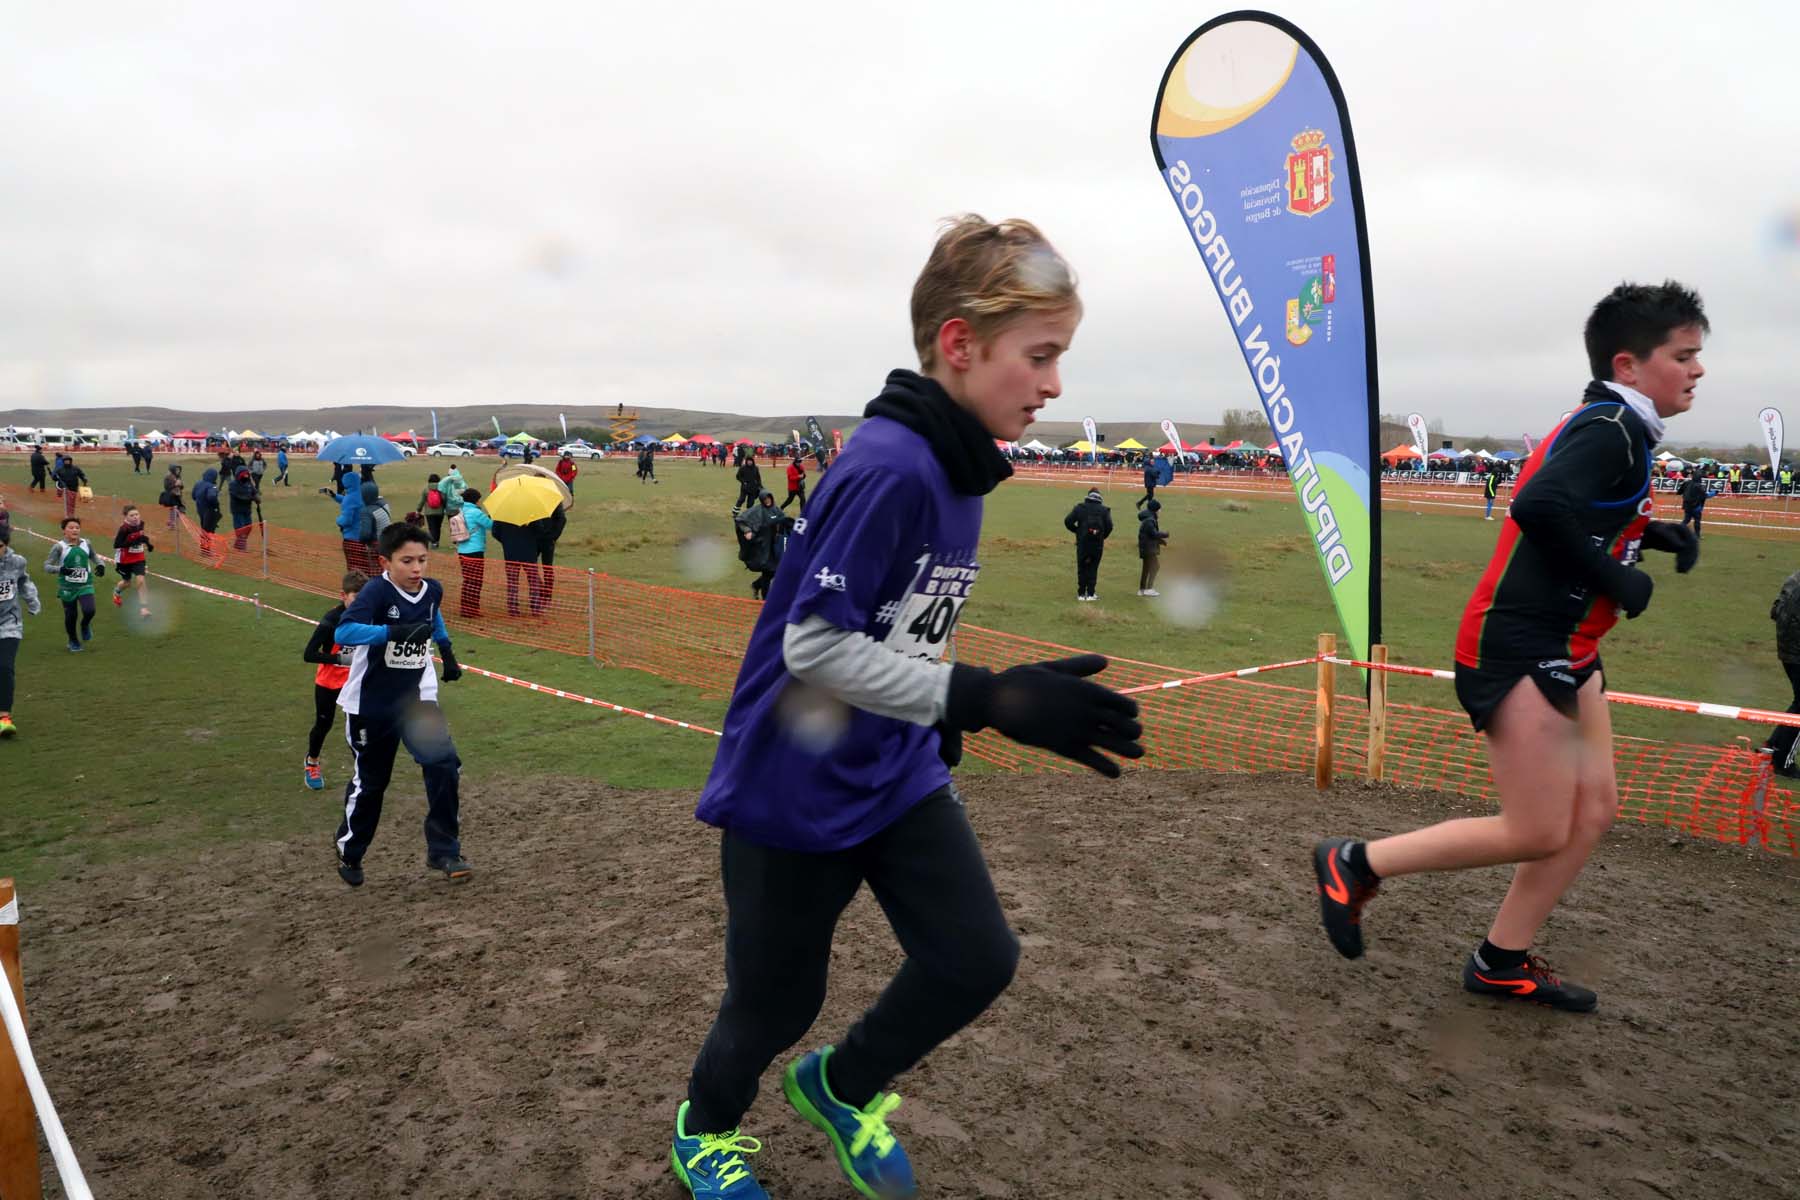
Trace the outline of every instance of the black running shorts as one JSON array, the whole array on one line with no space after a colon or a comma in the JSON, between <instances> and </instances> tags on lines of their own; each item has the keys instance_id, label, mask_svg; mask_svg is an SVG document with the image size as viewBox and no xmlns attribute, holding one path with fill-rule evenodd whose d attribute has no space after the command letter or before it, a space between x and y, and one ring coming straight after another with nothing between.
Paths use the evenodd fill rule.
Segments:
<instances>
[{"instance_id":1,"label":"black running shorts","mask_svg":"<svg viewBox=\"0 0 1800 1200\"><path fill-rule=\"evenodd\" d=\"M147 576L147 560L134 563L116 563L116 573L121 582L128 580L136 576Z\"/></svg>"},{"instance_id":2,"label":"black running shorts","mask_svg":"<svg viewBox=\"0 0 1800 1200\"><path fill-rule=\"evenodd\" d=\"M1455 687L1457 698L1477 731L1484 731L1496 710L1521 678L1530 678L1549 703L1561 714L1573 721L1578 717L1578 693L1592 675L1603 672L1597 656L1582 667L1574 667L1566 660L1551 660L1505 668L1472 668L1458 662L1455 667Z\"/></svg>"}]
</instances>

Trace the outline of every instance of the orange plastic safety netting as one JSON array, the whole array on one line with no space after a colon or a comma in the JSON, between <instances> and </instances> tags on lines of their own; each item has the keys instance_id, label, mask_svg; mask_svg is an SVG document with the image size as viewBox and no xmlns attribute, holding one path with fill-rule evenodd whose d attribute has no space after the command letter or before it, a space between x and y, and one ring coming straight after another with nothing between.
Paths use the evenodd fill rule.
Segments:
<instances>
[{"instance_id":1,"label":"orange plastic safety netting","mask_svg":"<svg viewBox=\"0 0 1800 1200\"><path fill-rule=\"evenodd\" d=\"M446 591L446 615L458 631L566 653L589 655L602 664L645 671L718 695L729 694L761 605L754 601L649 585L589 570L445 555L432 564ZM1101 678L1115 689L1143 688L1144 768L1311 773L1314 769L1315 689L1229 677L1167 687L1193 672L1115 656ZM1800 857L1800 813L1792 791L1774 786L1768 757L1740 738L1735 745L1700 745L1616 736L1615 755L1622 815L1726 842L1754 843ZM216 570L333 597L346 568L367 569L361 547L329 535L260 524L206 535L184 515L175 530L158 538L158 549ZM1385 779L1488 799L1494 798L1483 745L1460 712L1389 701ZM954 637L960 660L998 668L1081 653L1074 648L963 623ZM965 753L1004 770L1061 772L1079 769L1064 760L985 731L966 740ZM1340 774L1360 776L1368 747L1368 711L1361 699L1338 697L1332 746ZM63 500L37 493L19 503L20 511L52 519L62 514ZM114 514L118 503L101 497L92 510Z\"/></svg>"}]
</instances>

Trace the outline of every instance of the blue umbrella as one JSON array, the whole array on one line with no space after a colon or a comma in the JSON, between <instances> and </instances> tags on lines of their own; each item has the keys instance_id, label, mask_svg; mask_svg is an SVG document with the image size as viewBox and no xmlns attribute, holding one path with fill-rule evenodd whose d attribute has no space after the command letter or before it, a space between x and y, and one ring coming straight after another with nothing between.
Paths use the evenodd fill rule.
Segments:
<instances>
[{"instance_id":1,"label":"blue umbrella","mask_svg":"<svg viewBox=\"0 0 1800 1200\"><path fill-rule=\"evenodd\" d=\"M319 460L354 465L375 465L403 461L405 456L399 445L381 437L365 435L354 435L341 437L328 441L319 451L317 456Z\"/></svg>"}]
</instances>

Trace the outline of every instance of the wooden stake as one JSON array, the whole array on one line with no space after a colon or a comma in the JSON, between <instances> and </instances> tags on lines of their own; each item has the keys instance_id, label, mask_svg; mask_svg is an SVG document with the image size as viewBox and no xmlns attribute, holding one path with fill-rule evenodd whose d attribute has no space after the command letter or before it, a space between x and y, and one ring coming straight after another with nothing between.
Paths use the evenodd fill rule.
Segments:
<instances>
[{"instance_id":1,"label":"wooden stake","mask_svg":"<svg viewBox=\"0 0 1800 1200\"><path fill-rule=\"evenodd\" d=\"M1315 784L1317 789L1324 790L1331 786L1333 770L1333 745L1335 690L1335 664L1321 660L1318 664L1315 735ZM1336 655L1336 641L1334 633L1322 633L1318 638L1318 654L1323 655Z\"/></svg>"},{"instance_id":2,"label":"wooden stake","mask_svg":"<svg viewBox=\"0 0 1800 1200\"><path fill-rule=\"evenodd\" d=\"M42 1183L38 1158L35 1110L10 1039L0 1030L0 1200L42 1200ZM25 1010L19 950L20 942L17 923L0 924L0 972L11 987L22 1016ZM16 899L13 880L0 878L0 911Z\"/></svg>"},{"instance_id":3,"label":"wooden stake","mask_svg":"<svg viewBox=\"0 0 1800 1200\"><path fill-rule=\"evenodd\" d=\"M1387 706L1388 675L1386 671L1374 670L1369 677L1367 775L1372 782L1382 782L1385 775L1385 745L1388 725ZM1370 647L1370 661L1383 666L1388 662L1388 648L1380 643Z\"/></svg>"}]
</instances>

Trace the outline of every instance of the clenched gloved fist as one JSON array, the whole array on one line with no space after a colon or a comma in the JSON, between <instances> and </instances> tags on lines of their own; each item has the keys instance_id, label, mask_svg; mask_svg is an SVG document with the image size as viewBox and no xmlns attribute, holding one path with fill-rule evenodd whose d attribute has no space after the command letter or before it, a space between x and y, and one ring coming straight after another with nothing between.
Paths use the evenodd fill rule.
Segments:
<instances>
[{"instance_id":1,"label":"clenched gloved fist","mask_svg":"<svg viewBox=\"0 0 1800 1200\"><path fill-rule=\"evenodd\" d=\"M463 674L463 669L458 662L450 646L446 645L439 649L443 664L442 677L444 682L453 682L459 680Z\"/></svg>"},{"instance_id":2,"label":"clenched gloved fist","mask_svg":"<svg viewBox=\"0 0 1800 1200\"><path fill-rule=\"evenodd\" d=\"M1639 569L1615 563L1616 569L1612 574L1604 590L1613 598L1628 619L1634 619L1648 607L1654 587L1653 578Z\"/></svg>"},{"instance_id":3,"label":"clenched gloved fist","mask_svg":"<svg viewBox=\"0 0 1800 1200\"><path fill-rule=\"evenodd\" d=\"M1686 526L1671 522L1653 522L1649 523L1640 543L1642 548L1667 552L1675 555L1677 573L1688 573L1696 565L1699 551L1699 535Z\"/></svg>"},{"instance_id":4,"label":"clenched gloved fist","mask_svg":"<svg viewBox=\"0 0 1800 1200\"><path fill-rule=\"evenodd\" d=\"M1102 671L1108 663L1104 656L1091 654L1014 667L998 673L958 663L953 668L944 721L945 725L973 733L990 726L1014 741L1046 749L1114 779L1120 775L1119 764L1097 752L1101 749L1122 758L1137 759L1143 757L1138 703L1086 678Z\"/></svg>"}]
</instances>

